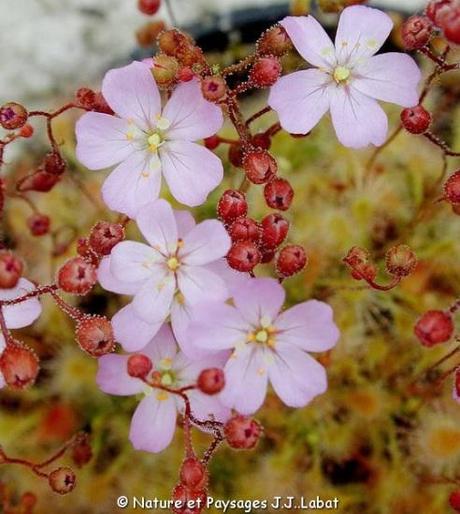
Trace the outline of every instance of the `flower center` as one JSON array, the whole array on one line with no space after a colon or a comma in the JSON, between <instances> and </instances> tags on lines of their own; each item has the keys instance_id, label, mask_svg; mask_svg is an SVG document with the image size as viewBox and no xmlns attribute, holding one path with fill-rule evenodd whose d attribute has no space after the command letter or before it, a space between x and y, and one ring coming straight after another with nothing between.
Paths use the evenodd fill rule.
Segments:
<instances>
[{"instance_id":1,"label":"flower center","mask_svg":"<svg viewBox=\"0 0 460 514\"><path fill-rule=\"evenodd\" d=\"M351 74L351 71L347 68L343 66L339 66L335 68L333 75L335 81L339 84L343 83L347 81Z\"/></svg>"},{"instance_id":2,"label":"flower center","mask_svg":"<svg viewBox=\"0 0 460 514\"><path fill-rule=\"evenodd\" d=\"M276 329L271 325L271 321L266 317L262 317L260 321L260 326L253 331L248 333L247 340L248 344L249 343L253 342L266 345L270 347L274 347L275 341Z\"/></svg>"},{"instance_id":3,"label":"flower center","mask_svg":"<svg viewBox=\"0 0 460 514\"><path fill-rule=\"evenodd\" d=\"M165 139L164 131L165 131L170 127L171 123L168 119L158 115L156 119L156 123L155 130L153 130L147 138L148 150L153 153L156 153L158 149L163 143Z\"/></svg>"},{"instance_id":4,"label":"flower center","mask_svg":"<svg viewBox=\"0 0 460 514\"><path fill-rule=\"evenodd\" d=\"M148 146L148 150L153 153L157 152L158 148L161 146L162 140L161 136L158 132L154 132L149 136L147 140Z\"/></svg>"},{"instance_id":5,"label":"flower center","mask_svg":"<svg viewBox=\"0 0 460 514\"><path fill-rule=\"evenodd\" d=\"M179 268L181 264L177 257L172 257L168 259L167 263L168 269L174 272Z\"/></svg>"}]
</instances>

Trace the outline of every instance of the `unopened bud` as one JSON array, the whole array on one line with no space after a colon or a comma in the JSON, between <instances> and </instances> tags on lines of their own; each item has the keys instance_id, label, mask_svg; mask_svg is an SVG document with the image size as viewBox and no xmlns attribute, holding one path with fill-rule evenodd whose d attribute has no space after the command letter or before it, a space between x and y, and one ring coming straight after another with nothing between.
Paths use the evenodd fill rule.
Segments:
<instances>
[{"instance_id":1,"label":"unopened bud","mask_svg":"<svg viewBox=\"0 0 460 514\"><path fill-rule=\"evenodd\" d=\"M75 474L71 468L61 467L56 469L49 474L48 481L50 486L53 491L57 493L62 495L66 494L70 492L75 488L76 482L76 478Z\"/></svg>"},{"instance_id":2,"label":"unopened bud","mask_svg":"<svg viewBox=\"0 0 460 514\"><path fill-rule=\"evenodd\" d=\"M266 184L264 190L264 195L267 205L272 208L284 211L290 207L294 196L294 190L287 180L280 178L275 178Z\"/></svg>"},{"instance_id":3,"label":"unopened bud","mask_svg":"<svg viewBox=\"0 0 460 514\"><path fill-rule=\"evenodd\" d=\"M236 190L228 190L223 193L218 203L217 210L218 218L228 225L241 216L246 216L248 209L248 205L244 193Z\"/></svg>"},{"instance_id":4,"label":"unopened bud","mask_svg":"<svg viewBox=\"0 0 460 514\"><path fill-rule=\"evenodd\" d=\"M302 246L296 245L288 245L281 250L278 255L276 261L276 269L279 275L284 278L289 277L301 271L307 265L307 257L305 251Z\"/></svg>"},{"instance_id":5,"label":"unopened bud","mask_svg":"<svg viewBox=\"0 0 460 514\"><path fill-rule=\"evenodd\" d=\"M138 8L141 13L148 15L153 15L157 13L161 6L161 0L138 0Z\"/></svg>"},{"instance_id":6,"label":"unopened bud","mask_svg":"<svg viewBox=\"0 0 460 514\"><path fill-rule=\"evenodd\" d=\"M10 102L5 104L0 107L0 124L4 129L9 130L14 130L18 129L22 127L26 124L28 117L28 113L24 106L18 103L14 102Z\"/></svg>"},{"instance_id":7,"label":"unopened bud","mask_svg":"<svg viewBox=\"0 0 460 514\"><path fill-rule=\"evenodd\" d=\"M96 99L96 93L92 89L85 87L81 87L76 91L75 98L75 103L79 106L83 108L91 111L94 107Z\"/></svg>"},{"instance_id":8,"label":"unopened bud","mask_svg":"<svg viewBox=\"0 0 460 514\"><path fill-rule=\"evenodd\" d=\"M191 457L184 460L180 472L180 478L183 484L188 488L192 490L201 490L205 488L207 483L207 473L205 468L201 462L195 457Z\"/></svg>"},{"instance_id":9,"label":"unopened bud","mask_svg":"<svg viewBox=\"0 0 460 514\"><path fill-rule=\"evenodd\" d=\"M272 86L279 78L281 74L282 68L279 58L272 56L267 56L259 59L255 62L250 72L249 77L253 84L261 88Z\"/></svg>"},{"instance_id":10,"label":"unopened bud","mask_svg":"<svg viewBox=\"0 0 460 514\"><path fill-rule=\"evenodd\" d=\"M197 382L198 389L202 392L208 395L214 395L222 391L225 385L225 378L224 371L219 368L210 368L202 371L199 376Z\"/></svg>"},{"instance_id":11,"label":"unopened bud","mask_svg":"<svg viewBox=\"0 0 460 514\"><path fill-rule=\"evenodd\" d=\"M8 250L0 250L0 289L8 289L12 288L16 286L22 274L23 270L23 264L21 260Z\"/></svg>"},{"instance_id":12,"label":"unopened bud","mask_svg":"<svg viewBox=\"0 0 460 514\"><path fill-rule=\"evenodd\" d=\"M229 446L235 449L242 449L246 450L253 449L259 440L262 432L262 427L258 421L252 418L240 415L236 415L227 422L224 427L224 432Z\"/></svg>"},{"instance_id":13,"label":"unopened bud","mask_svg":"<svg viewBox=\"0 0 460 514\"><path fill-rule=\"evenodd\" d=\"M136 38L138 43L140 47L144 48L148 48L152 46L156 43L158 36L165 28L164 22L159 20L147 23L137 30L136 34Z\"/></svg>"},{"instance_id":14,"label":"unopened bud","mask_svg":"<svg viewBox=\"0 0 460 514\"><path fill-rule=\"evenodd\" d=\"M390 248L386 254L386 268L389 274L401 277L407 276L413 272L417 264L417 259L415 254L409 246L401 244Z\"/></svg>"},{"instance_id":15,"label":"unopened bud","mask_svg":"<svg viewBox=\"0 0 460 514\"><path fill-rule=\"evenodd\" d=\"M259 224L254 220L250 218L242 217L234 221L229 230L229 234L233 242L247 240L257 242L260 240L261 232L261 228Z\"/></svg>"},{"instance_id":16,"label":"unopened bud","mask_svg":"<svg viewBox=\"0 0 460 514\"><path fill-rule=\"evenodd\" d=\"M76 339L78 344L85 352L94 357L99 357L113 351L115 344L114 336L112 326L110 322L105 316L93 315L92 316L88 316L78 321L76 329Z\"/></svg>"},{"instance_id":17,"label":"unopened bud","mask_svg":"<svg viewBox=\"0 0 460 514\"><path fill-rule=\"evenodd\" d=\"M278 213L274 213L266 216L261 220L262 230L262 243L264 247L273 249L279 246L286 238L289 230L289 221L280 214Z\"/></svg>"},{"instance_id":18,"label":"unopened bud","mask_svg":"<svg viewBox=\"0 0 460 514\"><path fill-rule=\"evenodd\" d=\"M267 182L273 178L277 172L277 162L267 151L261 150L257 150L248 154L244 157L243 164L247 178L254 184L262 184Z\"/></svg>"},{"instance_id":19,"label":"unopened bud","mask_svg":"<svg viewBox=\"0 0 460 514\"><path fill-rule=\"evenodd\" d=\"M401 113L401 120L404 128L409 132L413 134L421 134L425 133L428 129L431 123L432 119L431 115L423 106L419 105L414 107L404 109Z\"/></svg>"},{"instance_id":20,"label":"unopened bud","mask_svg":"<svg viewBox=\"0 0 460 514\"><path fill-rule=\"evenodd\" d=\"M211 102L219 102L226 95L227 89L227 85L224 79L220 76L216 75L217 76L209 76L204 78L201 82L201 88L203 96L205 99Z\"/></svg>"},{"instance_id":21,"label":"unopened bud","mask_svg":"<svg viewBox=\"0 0 460 514\"><path fill-rule=\"evenodd\" d=\"M421 318L417 322L414 329L415 334L424 346L430 347L448 341L452 336L454 329L454 324L450 313L439 310L430 310L423 314Z\"/></svg>"},{"instance_id":22,"label":"unopened bud","mask_svg":"<svg viewBox=\"0 0 460 514\"><path fill-rule=\"evenodd\" d=\"M35 213L27 218L27 225L32 235L37 237L45 235L49 233L50 226L51 222L49 216L39 213Z\"/></svg>"},{"instance_id":23,"label":"unopened bud","mask_svg":"<svg viewBox=\"0 0 460 514\"><path fill-rule=\"evenodd\" d=\"M292 43L285 29L280 25L276 25L269 29L262 35L257 44L257 48L260 55L268 55L281 56L287 52L292 48Z\"/></svg>"},{"instance_id":24,"label":"unopened bud","mask_svg":"<svg viewBox=\"0 0 460 514\"><path fill-rule=\"evenodd\" d=\"M97 275L96 268L81 257L76 257L67 261L59 270L57 276L57 283L60 289L68 293L83 295L87 294L94 286L97 280Z\"/></svg>"},{"instance_id":25,"label":"unopened bud","mask_svg":"<svg viewBox=\"0 0 460 514\"><path fill-rule=\"evenodd\" d=\"M39 361L34 351L16 340L8 343L0 358L0 370L4 378L7 385L16 389L24 389L34 384L39 371Z\"/></svg>"},{"instance_id":26,"label":"unopened bud","mask_svg":"<svg viewBox=\"0 0 460 514\"><path fill-rule=\"evenodd\" d=\"M460 170L458 170L449 177L446 182L444 186L444 199L453 205L460 205Z\"/></svg>"},{"instance_id":27,"label":"unopened bud","mask_svg":"<svg viewBox=\"0 0 460 514\"><path fill-rule=\"evenodd\" d=\"M172 85L176 81L176 77L179 70L179 65L177 59L168 55L164 54L159 54L154 57L153 64L152 73L154 78L158 85L164 87L168 87Z\"/></svg>"},{"instance_id":28,"label":"unopened bud","mask_svg":"<svg viewBox=\"0 0 460 514\"><path fill-rule=\"evenodd\" d=\"M129 357L127 363L127 372L129 376L136 378L145 379L152 369L153 368L153 364L151 360L147 355L143 354L134 354Z\"/></svg>"},{"instance_id":29,"label":"unopened bud","mask_svg":"<svg viewBox=\"0 0 460 514\"><path fill-rule=\"evenodd\" d=\"M100 255L109 255L114 246L124 239L124 230L123 226L117 223L112 223L105 221L99 221L91 230L89 238L89 243L94 252Z\"/></svg>"},{"instance_id":30,"label":"unopened bud","mask_svg":"<svg viewBox=\"0 0 460 514\"><path fill-rule=\"evenodd\" d=\"M74 445L73 444L71 455L73 461L76 466L80 468L86 464L90 461L93 455L92 449L90 444L89 435L85 433L80 433L78 435Z\"/></svg>"},{"instance_id":31,"label":"unopened bud","mask_svg":"<svg viewBox=\"0 0 460 514\"><path fill-rule=\"evenodd\" d=\"M241 272L251 272L254 268L261 260L261 255L260 251L254 242L250 241L238 241L233 244L227 255L227 261L230 267Z\"/></svg>"},{"instance_id":32,"label":"unopened bud","mask_svg":"<svg viewBox=\"0 0 460 514\"><path fill-rule=\"evenodd\" d=\"M404 46L407 50L413 50L422 48L429 42L433 29L433 25L430 19L425 16L414 15L405 22L402 27L402 38Z\"/></svg>"}]
</instances>

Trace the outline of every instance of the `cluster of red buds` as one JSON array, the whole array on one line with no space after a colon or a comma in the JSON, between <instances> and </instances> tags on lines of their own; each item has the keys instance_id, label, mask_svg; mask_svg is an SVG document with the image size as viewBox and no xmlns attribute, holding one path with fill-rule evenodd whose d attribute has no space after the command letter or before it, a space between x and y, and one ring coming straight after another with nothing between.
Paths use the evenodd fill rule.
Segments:
<instances>
[{"instance_id":1,"label":"cluster of red buds","mask_svg":"<svg viewBox=\"0 0 460 514\"><path fill-rule=\"evenodd\" d=\"M441 30L448 41L456 44L460 44L460 3L456 0L431 0L426 9L426 15L433 23L437 27Z\"/></svg>"}]
</instances>

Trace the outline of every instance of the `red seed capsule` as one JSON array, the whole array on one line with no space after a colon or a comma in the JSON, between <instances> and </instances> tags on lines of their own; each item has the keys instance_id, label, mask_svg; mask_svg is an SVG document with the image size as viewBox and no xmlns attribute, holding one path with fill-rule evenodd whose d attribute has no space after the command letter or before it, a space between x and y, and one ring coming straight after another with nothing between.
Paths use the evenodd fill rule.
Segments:
<instances>
[{"instance_id":1,"label":"red seed capsule","mask_svg":"<svg viewBox=\"0 0 460 514\"><path fill-rule=\"evenodd\" d=\"M76 478L75 474L71 468L65 467L60 467L51 472L48 477L48 481L50 486L53 491L57 493L62 495L66 494L70 492L75 488L76 482Z\"/></svg>"},{"instance_id":2,"label":"red seed capsule","mask_svg":"<svg viewBox=\"0 0 460 514\"><path fill-rule=\"evenodd\" d=\"M288 233L289 227L289 221L284 218L280 213L274 213L264 217L261 223L262 227L262 235L261 240L264 247L273 249L280 245L285 239Z\"/></svg>"},{"instance_id":3,"label":"red seed capsule","mask_svg":"<svg viewBox=\"0 0 460 514\"><path fill-rule=\"evenodd\" d=\"M7 385L15 389L23 389L29 387L34 384L39 371L39 362L38 358L33 350L19 342L15 341L8 343L0 358L0 370Z\"/></svg>"},{"instance_id":4,"label":"red seed capsule","mask_svg":"<svg viewBox=\"0 0 460 514\"><path fill-rule=\"evenodd\" d=\"M186 35L176 29L173 29L164 31L159 35L158 40L158 45L161 51L170 56L176 56L183 47L193 44L190 38Z\"/></svg>"},{"instance_id":5,"label":"red seed capsule","mask_svg":"<svg viewBox=\"0 0 460 514\"><path fill-rule=\"evenodd\" d=\"M57 277L57 283L60 289L68 293L83 295L87 294L95 284L97 280L97 275L96 268L81 257L76 257L69 260L59 269Z\"/></svg>"},{"instance_id":6,"label":"red seed capsule","mask_svg":"<svg viewBox=\"0 0 460 514\"><path fill-rule=\"evenodd\" d=\"M243 164L247 178L254 184L262 184L267 182L273 178L277 171L277 165L276 161L268 152L261 150L257 150L248 154L244 157Z\"/></svg>"},{"instance_id":7,"label":"red seed capsule","mask_svg":"<svg viewBox=\"0 0 460 514\"><path fill-rule=\"evenodd\" d=\"M22 127L26 124L28 117L28 113L24 106L18 103L14 102L10 102L5 104L0 107L0 124L4 129L9 130L14 130L18 129Z\"/></svg>"},{"instance_id":8,"label":"red seed capsule","mask_svg":"<svg viewBox=\"0 0 460 514\"><path fill-rule=\"evenodd\" d=\"M259 148L263 150L267 150L270 148L271 144L271 139L269 135L268 135L264 132L263 132L253 136L252 141L251 139L253 147Z\"/></svg>"},{"instance_id":9,"label":"red seed capsule","mask_svg":"<svg viewBox=\"0 0 460 514\"><path fill-rule=\"evenodd\" d=\"M257 43L257 50L260 55L274 55L280 57L292 48L292 43L285 29L280 25L276 25L265 32L261 37Z\"/></svg>"},{"instance_id":10,"label":"red seed capsule","mask_svg":"<svg viewBox=\"0 0 460 514\"><path fill-rule=\"evenodd\" d=\"M47 154L43 162L43 170L48 173L57 175L61 175L65 171L66 167L66 162L62 157L59 152L53 151Z\"/></svg>"},{"instance_id":11,"label":"red seed capsule","mask_svg":"<svg viewBox=\"0 0 460 514\"><path fill-rule=\"evenodd\" d=\"M60 180L60 176L56 174L47 172L39 168L37 171L31 174L24 177L18 181L16 186L18 191L23 192L30 191L45 192L49 192Z\"/></svg>"},{"instance_id":12,"label":"red seed capsule","mask_svg":"<svg viewBox=\"0 0 460 514\"><path fill-rule=\"evenodd\" d=\"M452 0L431 0L427 6L426 11L427 16L432 22L438 26L442 26L444 18L450 14L452 7Z\"/></svg>"},{"instance_id":13,"label":"red seed capsule","mask_svg":"<svg viewBox=\"0 0 460 514\"><path fill-rule=\"evenodd\" d=\"M165 22L158 20L148 22L139 28L136 32L136 39L140 47L145 48L149 48L155 45L159 34L165 29Z\"/></svg>"},{"instance_id":14,"label":"red seed capsule","mask_svg":"<svg viewBox=\"0 0 460 514\"><path fill-rule=\"evenodd\" d=\"M242 217L233 222L229 230L229 234L233 242L247 240L255 242L259 241L261 234L261 229L255 220L250 218Z\"/></svg>"},{"instance_id":15,"label":"red seed capsule","mask_svg":"<svg viewBox=\"0 0 460 514\"><path fill-rule=\"evenodd\" d=\"M206 487L207 481L207 473L205 468L201 462L195 457L192 457L185 459L181 467L180 474L180 478L182 483L188 488L194 491L197 490L202 490Z\"/></svg>"},{"instance_id":16,"label":"red seed capsule","mask_svg":"<svg viewBox=\"0 0 460 514\"><path fill-rule=\"evenodd\" d=\"M389 274L401 277L407 276L413 272L417 264L417 258L415 254L409 246L400 244L389 249L386 255L386 268Z\"/></svg>"},{"instance_id":17,"label":"red seed capsule","mask_svg":"<svg viewBox=\"0 0 460 514\"><path fill-rule=\"evenodd\" d=\"M290 207L294 196L294 191L290 184L287 180L280 178L275 178L266 184L264 190L264 195L267 205L272 208L284 211Z\"/></svg>"},{"instance_id":18,"label":"red seed capsule","mask_svg":"<svg viewBox=\"0 0 460 514\"><path fill-rule=\"evenodd\" d=\"M225 375L223 370L219 368L210 368L202 371L199 376L197 381L197 385L200 391L206 394L210 395L214 395L222 391L225 385Z\"/></svg>"},{"instance_id":19,"label":"red seed capsule","mask_svg":"<svg viewBox=\"0 0 460 514\"><path fill-rule=\"evenodd\" d=\"M460 3L456 8L452 9L452 10L446 17L442 19L441 24L444 34L447 40L452 43L459 45L460 43Z\"/></svg>"},{"instance_id":20,"label":"red seed capsule","mask_svg":"<svg viewBox=\"0 0 460 514\"><path fill-rule=\"evenodd\" d=\"M242 167L243 164L244 154L242 146L240 143L230 144L228 152L228 157L231 164L236 167Z\"/></svg>"},{"instance_id":21,"label":"red seed capsule","mask_svg":"<svg viewBox=\"0 0 460 514\"><path fill-rule=\"evenodd\" d=\"M444 199L453 205L460 205L460 170L458 170L449 177L446 182L444 186Z\"/></svg>"},{"instance_id":22,"label":"red seed capsule","mask_svg":"<svg viewBox=\"0 0 460 514\"><path fill-rule=\"evenodd\" d=\"M437 344L444 343L450 339L454 330L454 324L450 313L439 310L430 310L423 314L421 318L417 322L414 329L415 334L424 346L431 347Z\"/></svg>"},{"instance_id":23,"label":"red seed capsule","mask_svg":"<svg viewBox=\"0 0 460 514\"><path fill-rule=\"evenodd\" d=\"M9 289L15 287L21 277L23 270L23 265L22 261L11 252L7 250L0 250L0 289Z\"/></svg>"},{"instance_id":24,"label":"red seed capsule","mask_svg":"<svg viewBox=\"0 0 460 514\"><path fill-rule=\"evenodd\" d=\"M75 96L75 103L79 106L85 109L90 110L94 108L96 100L96 92L89 88L85 87L81 87L76 91Z\"/></svg>"},{"instance_id":25,"label":"red seed capsule","mask_svg":"<svg viewBox=\"0 0 460 514\"><path fill-rule=\"evenodd\" d=\"M94 251L95 252L100 255L109 255L114 246L124 239L124 230L123 226L117 223L112 223L105 221L100 221L92 228L89 237L89 244Z\"/></svg>"},{"instance_id":26,"label":"red seed capsule","mask_svg":"<svg viewBox=\"0 0 460 514\"><path fill-rule=\"evenodd\" d=\"M260 251L254 243L250 241L239 241L233 244L227 255L228 264L234 269L241 272L251 272L261 259L261 255Z\"/></svg>"},{"instance_id":27,"label":"red seed capsule","mask_svg":"<svg viewBox=\"0 0 460 514\"><path fill-rule=\"evenodd\" d=\"M71 456L74 463L79 468L83 466L88 463L91 459L93 455L89 435L85 433L80 433L77 437L76 441L72 449Z\"/></svg>"},{"instance_id":28,"label":"red seed capsule","mask_svg":"<svg viewBox=\"0 0 460 514\"><path fill-rule=\"evenodd\" d=\"M452 508L460 512L460 490L455 490L450 494L449 499L449 503Z\"/></svg>"},{"instance_id":29,"label":"red seed capsule","mask_svg":"<svg viewBox=\"0 0 460 514\"><path fill-rule=\"evenodd\" d=\"M235 449L242 449L246 450L253 449L259 440L262 432L262 427L258 421L252 418L240 415L237 415L233 417L225 424L224 431L229 446Z\"/></svg>"},{"instance_id":30,"label":"red seed capsule","mask_svg":"<svg viewBox=\"0 0 460 514\"><path fill-rule=\"evenodd\" d=\"M173 504L172 511L176 514L200 514L206 506L207 495L205 490L193 490L183 484L178 484L174 489L172 495Z\"/></svg>"},{"instance_id":31,"label":"red seed capsule","mask_svg":"<svg viewBox=\"0 0 460 514\"><path fill-rule=\"evenodd\" d=\"M165 54L159 54L154 57L152 70L152 74L155 80L158 85L164 87L168 87L172 85L176 82L177 76L179 69L179 64L176 58Z\"/></svg>"},{"instance_id":32,"label":"red seed capsule","mask_svg":"<svg viewBox=\"0 0 460 514\"><path fill-rule=\"evenodd\" d=\"M217 212L219 219L228 225L238 218L246 215L248 211L248 205L244 193L234 190L226 190L223 194L218 203Z\"/></svg>"},{"instance_id":33,"label":"red seed capsule","mask_svg":"<svg viewBox=\"0 0 460 514\"><path fill-rule=\"evenodd\" d=\"M258 59L254 64L249 75L250 80L258 87L263 88L272 86L279 78L281 74L282 68L279 58L272 56L266 56Z\"/></svg>"},{"instance_id":34,"label":"red seed capsule","mask_svg":"<svg viewBox=\"0 0 460 514\"><path fill-rule=\"evenodd\" d=\"M76 329L76 339L78 344L85 352L94 357L99 357L113 351L115 343L112 326L110 322L105 316L93 315L84 318L78 321Z\"/></svg>"},{"instance_id":35,"label":"red seed capsule","mask_svg":"<svg viewBox=\"0 0 460 514\"><path fill-rule=\"evenodd\" d=\"M226 94L227 90L227 86L225 80L220 76L209 76L204 78L201 82L201 87L202 93L205 99L211 102L219 102Z\"/></svg>"},{"instance_id":36,"label":"red seed capsule","mask_svg":"<svg viewBox=\"0 0 460 514\"><path fill-rule=\"evenodd\" d=\"M153 364L151 360L147 355L141 354L135 354L128 357L127 368L127 372L131 377L145 379L153 368Z\"/></svg>"},{"instance_id":37,"label":"red seed capsule","mask_svg":"<svg viewBox=\"0 0 460 514\"><path fill-rule=\"evenodd\" d=\"M431 123L432 119L431 115L423 106L419 105L418 106L404 109L401 113L401 120L404 127L407 131L413 134L422 134L427 131Z\"/></svg>"},{"instance_id":38,"label":"red seed capsule","mask_svg":"<svg viewBox=\"0 0 460 514\"><path fill-rule=\"evenodd\" d=\"M422 48L429 42L433 31L433 23L428 17L424 16L414 15L405 22L402 27L402 38L404 46L407 50L413 50Z\"/></svg>"},{"instance_id":39,"label":"red seed capsule","mask_svg":"<svg viewBox=\"0 0 460 514\"><path fill-rule=\"evenodd\" d=\"M50 218L46 215L38 213L35 213L27 218L27 224L32 235L37 236L42 236L48 234L49 232L51 222Z\"/></svg>"},{"instance_id":40,"label":"red seed capsule","mask_svg":"<svg viewBox=\"0 0 460 514\"><path fill-rule=\"evenodd\" d=\"M157 13L160 8L161 4L161 0L138 0L138 8L141 13L148 15L153 15Z\"/></svg>"},{"instance_id":41,"label":"red seed capsule","mask_svg":"<svg viewBox=\"0 0 460 514\"><path fill-rule=\"evenodd\" d=\"M281 277L289 277L301 271L307 265L307 258L304 248L298 245L288 245L281 250L276 259L276 270Z\"/></svg>"},{"instance_id":42,"label":"red seed capsule","mask_svg":"<svg viewBox=\"0 0 460 514\"><path fill-rule=\"evenodd\" d=\"M220 144L221 141L219 136L215 135L204 139L204 146L210 150L213 150L217 148Z\"/></svg>"}]
</instances>

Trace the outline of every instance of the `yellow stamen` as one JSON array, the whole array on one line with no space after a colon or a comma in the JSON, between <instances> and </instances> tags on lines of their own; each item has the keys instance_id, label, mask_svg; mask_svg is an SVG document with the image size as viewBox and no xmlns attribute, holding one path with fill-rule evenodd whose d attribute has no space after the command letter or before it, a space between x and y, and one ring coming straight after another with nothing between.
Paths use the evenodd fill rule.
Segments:
<instances>
[{"instance_id":1,"label":"yellow stamen","mask_svg":"<svg viewBox=\"0 0 460 514\"><path fill-rule=\"evenodd\" d=\"M148 137L147 141L149 146L149 151L153 152L154 154L157 150L161 142L161 138L158 133L153 133L152 135Z\"/></svg>"},{"instance_id":2,"label":"yellow stamen","mask_svg":"<svg viewBox=\"0 0 460 514\"><path fill-rule=\"evenodd\" d=\"M172 385L173 381L173 380L170 374L169 373L166 373L162 376L161 380L161 384L165 386L169 386Z\"/></svg>"},{"instance_id":3,"label":"yellow stamen","mask_svg":"<svg viewBox=\"0 0 460 514\"><path fill-rule=\"evenodd\" d=\"M268 334L266 330L259 330L255 335L256 342L257 341L263 343L267 342L268 338L269 338Z\"/></svg>"},{"instance_id":4,"label":"yellow stamen","mask_svg":"<svg viewBox=\"0 0 460 514\"><path fill-rule=\"evenodd\" d=\"M180 263L176 257L172 257L167 261L167 265L170 270L174 272L175 271L180 267Z\"/></svg>"},{"instance_id":5,"label":"yellow stamen","mask_svg":"<svg viewBox=\"0 0 460 514\"><path fill-rule=\"evenodd\" d=\"M163 391L159 390L156 396L157 400L162 401L164 401L168 399L169 397L169 393L165 391Z\"/></svg>"},{"instance_id":6,"label":"yellow stamen","mask_svg":"<svg viewBox=\"0 0 460 514\"><path fill-rule=\"evenodd\" d=\"M349 69L345 67L341 66L337 66L339 67L335 68L333 76L334 76L334 80L338 83L340 83L344 82L349 78L351 73Z\"/></svg>"}]
</instances>

